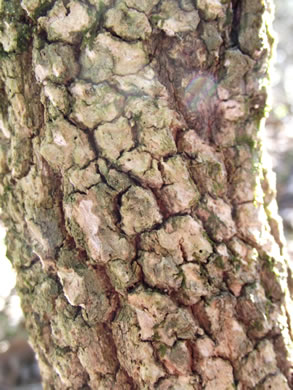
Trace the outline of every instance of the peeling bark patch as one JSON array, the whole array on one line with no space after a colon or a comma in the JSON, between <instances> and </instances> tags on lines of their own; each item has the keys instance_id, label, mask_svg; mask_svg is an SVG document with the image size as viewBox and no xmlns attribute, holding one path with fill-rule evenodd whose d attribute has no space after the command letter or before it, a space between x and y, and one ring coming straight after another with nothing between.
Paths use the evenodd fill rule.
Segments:
<instances>
[{"instance_id":1,"label":"peeling bark patch","mask_svg":"<svg viewBox=\"0 0 293 390\"><path fill-rule=\"evenodd\" d=\"M101 150L103 155L109 160L115 162L122 152L130 149L134 144L132 137L131 127L130 127L126 118L120 118L110 123L99 126L95 133L95 139L97 143L98 148Z\"/></svg>"},{"instance_id":2,"label":"peeling bark patch","mask_svg":"<svg viewBox=\"0 0 293 390\"><path fill-rule=\"evenodd\" d=\"M190 167L191 174L202 194L208 193L223 196L227 190L227 174L224 162L224 157L221 152L216 152L208 144L204 143L194 131L190 130L186 132L183 132L178 143L178 150L187 154L192 160Z\"/></svg>"},{"instance_id":3,"label":"peeling bark patch","mask_svg":"<svg viewBox=\"0 0 293 390\"><path fill-rule=\"evenodd\" d=\"M159 378L166 376L162 366L155 359L153 350L150 343L141 342L140 340L139 331L135 313L130 307L124 306L117 317L113 324L113 335L118 351L118 357L121 364L124 368L140 386L144 386L153 387Z\"/></svg>"},{"instance_id":4,"label":"peeling bark patch","mask_svg":"<svg viewBox=\"0 0 293 390\"><path fill-rule=\"evenodd\" d=\"M218 0L197 0L196 5L199 10L203 13L205 19L208 20L213 20L217 18L223 18L225 15L227 9L227 5L224 3Z\"/></svg>"},{"instance_id":5,"label":"peeling bark patch","mask_svg":"<svg viewBox=\"0 0 293 390\"><path fill-rule=\"evenodd\" d=\"M163 257L159 256L154 253L146 253L148 252L142 254L138 261L142 267L145 280L150 286L157 287L163 289L173 289L178 290L182 283L182 275L180 275L180 271L172 257Z\"/></svg>"},{"instance_id":6,"label":"peeling bark patch","mask_svg":"<svg viewBox=\"0 0 293 390\"><path fill-rule=\"evenodd\" d=\"M55 170L65 171L74 166L81 168L87 165L95 156L88 141L86 134L72 125L67 121L60 118L55 121L47 124L46 138L43 140L40 151L42 155Z\"/></svg>"},{"instance_id":7,"label":"peeling bark patch","mask_svg":"<svg viewBox=\"0 0 293 390\"><path fill-rule=\"evenodd\" d=\"M122 4L124 3L120 3L120 6L114 9L110 9L105 16L105 26L109 29L114 31L120 37L125 40L130 40L145 39L151 34L152 30L151 26L145 14L134 9L129 9Z\"/></svg>"},{"instance_id":8,"label":"peeling bark patch","mask_svg":"<svg viewBox=\"0 0 293 390\"><path fill-rule=\"evenodd\" d=\"M144 12L145 14L149 14L154 7L161 1L159 0L125 0L125 2L129 8L133 8L139 10L137 11Z\"/></svg>"},{"instance_id":9,"label":"peeling bark patch","mask_svg":"<svg viewBox=\"0 0 293 390\"><path fill-rule=\"evenodd\" d=\"M246 335L244 326L236 320L235 311L236 298L226 295L212 298L209 304L200 303L194 307L196 317L197 317L201 325L205 328L208 333L211 333L217 342L217 345L215 351L217 355L232 361L244 356L253 349L252 344Z\"/></svg>"},{"instance_id":10,"label":"peeling bark patch","mask_svg":"<svg viewBox=\"0 0 293 390\"><path fill-rule=\"evenodd\" d=\"M153 15L153 20L158 20L157 27L161 29L169 36L173 36L179 33L183 33L191 31L195 31L198 25L200 20L198 14L198 12L194 9L188 12L183 11L179 6L178 2L174 0L164 0L160 6L160 12Z\"/></svg>"},{"instance_id":11,"label":"peeling bark patch","mask_svg":"<svg viewBox=\"0 0 293 390\"><path fill-rule=\"evenodd\" d=\"M192 360L190 352L185 341L178 341L172 348L165 348L165 350L161 349L161 353L159 352L160 359L163 363L170 374L175 374L183 376L191 373L191 364Z\"/></svg>"},{"instance_id":12,"label":"peeling bark patch","mask_svg":"<svg viewBox=\"0 0 293 390\"><path fill-rule=\"evenodd\" d=\"M143 49L142 42L128 43L118 39L113 38L108 32L103 34L99 34L97 38L97 43L101 45L109 50L113 57L114 64L113 68L113 72L118 75L122 75L135 74L145 66L148 62L147 56Z\"/></svg>"},{"instance_id":13,"label":"peeling bark patch","mask_svg":"<svg viewBox=\"0 0 293 390\"><path fill-rule=\"evenodd\" d=\"M233 368L229 362L220 358L213 357L211 358L205 358L196 363L196 368L201 375L202 375L205 386L205 389L209 390L220 389L227 389L231 390L235 388L234 381L233 372ZM221 372L220 377L217 373Z\"/></svg>"},{"instance_id":14,"label":"peeling bark patch","mask_svg":"<svg viewBox=\"0 0 293 390\"><path fill-rule=\"evenodd\" d=\"M91 379L93 383L101 380L100 376L110 375L115 373L119 365L118 360L115 355L115 347L112 340L111 333L107 330L101 325L97 325L95 328L87 332L86 337L82 337L82 341L81 346L78 351L78 357L81 363L88 371ZM110 357L113 355L114 357Z\"/></svg>"},{"instance_id":15,"label":"peeling bark patch","mask_svg":"<svg viewBox=\"0 0 293 390\"><path fill-rule=\"evenodd\" d=\"M252 351L247 357L243 359L241 367L237 371L237 378L243 382L246 386L254 387L263 379L269 374L273 374L277 372L276 356L273 347L273 345L267 340L260 342L256 350Z\"/></svg>"},{"instance_id":16,"label":"peeling bark patch","mask_svg":"<svg viewBox=\"0 0 293 390\"><path fill-rule=\"evenodd\" d=\"M184 302L184 304L192 305L198 302L202 297L210 295L210 287L207 279L202 273L199 265L190 263L191 264L185 264L181 266L181 270L183 274L183 278L184 282L182 286L182 290L179 294L180 299Z\"/></svg>"},{"instance_id":17,"label":"peeling bark patch","mask_svg":"<svg viewBox=\"0 0 293 390\"><path fill-rule=\"evenodd\" d=\"M265 214L265 210L261 204L257 207L252 203L247 203L249 204L244 204L237 207L237 222L238 228L242 235L247 239L252 242L261 246L267 246L268 250L270 245L271 245L269 236L270 228L267 222L267 218ZM244 224L246 224L245 232L244 229Z\"/></svg>"},{"instance_id":18,"label":"peeling bark patch","mask_svg":"<svg viewBox=\"0 0 293 390\"><path fill-rule=\"evenodd\" d=\"M181 157L177 156L168 159L167 162L162 162L161 167L163 180L165 185L160 192L160 195L168 213L173 214L181 212L187 212L192 206L196 204L199 199L199 193L196 186L190 177L188 170Z\"/></svg>"},{"instance_id":19,"label":"peeling bark patch","mask_svg":"<svg viewBox=\"0 0 293 390\"><path fill-rule=\"evenodd\" d=\"M155 197L151 191L134 186L132 186L122 197L120 212L122 217L122 228L126 234L131 235L143 232L143 231L151 229L155 225L162 222L162 217L159 210ZM133 213L134 209L136 217L133 219Z\"/></svg>"},{"instance_id":20,"label":"peeling bark patch","mask_svg":"<svg viewBox=\"0 0 293 390\"><path fill-rule=\"evenodd\" d=\"M95 21L95 15L94 10L78 0L71 0L66 7L63 2L64 1L58 0L55 3L53 8L49 11L48 16L39 18L38 21L41 27L45 28L48 34L49 41L58 41L60 40L72 44L77 43L81 40L83 32L91 27Z\"/></svg>"},{"instance_id":21,"label":"peeling bark patch","mask_svg":"<svg viewBox=\"0 0 293 390\"><path fill-rule=\"evenodd\" d=\"M83 127L92 129L102 122L110 122L123 112L124 98L106 83L102 83L97 85L80 81L76 81L70 88L70 91L74 99L73 109L70 115L70 119Z\"/></svg>"},{"instance_id":22,"label":"peeling bark patch","mask_svg":"<svg viewBox=\"0 0 293 390\"><path fill-rule=\"evenodd\" d=\"M140 335L142 340L148 340L159 341L171 347L175 343L177 338L188 340L194 339L197 333L201 331L195 322L191 314L191 312L184 308L178 308L172 300L166 295L142 288L138 288L132 293L128 297L129 304L134 308L140 328Z\"/></svg>"},{"instance_id":23,"label":"peeling bark patch","mask_svg":"<svg viewBox=\"0 0 293 390\"><path fill-rule=\"evenodd\" d=\"M115 221L112 216L114 208L114 199L115 193L107 188L102 184L90 190L86 196L78 195L74 196L75 203L69 203L65 204L65 211L67 219L73 218L78 225L79 233L74 227L72 232L74 236L78 237L78 234L82 234L88 249L88 253L95 261L104 263L112 259L128 259L133 257L133 248L129 241L121 234L115 225Z\"/></svg>"},{"instance_id":24,"label":"peeling bark patch","mask_svg":"<svg viewBox=\"0 0 293 390\"><path fill-rule=\"evenodd\" d=\"M47 81L43 84L45 84L44 91L45 94L53 105L55 107L61 111L64 115L68 114L69 110L69 95L67 89L62 85L56 85L55 83L48 81Z\"/></svg>"},{"instance_id":25,"label":"peeling bark patch","mask_svg":"<svg viewBox=\"0 0 293 390\"><path fill-rule=\"evenodd\" d=\"M125 295L127 289L136 284L141 278L141 270L137 263L133 262L132 264L128 261L118 259L113 261L109 262L108 266L109 272L109 277L115 289Z\"/></svg>"},{"instance_id":26,"label":"peeling bark patch","mask_svg":"<svg viewBox=\"0 0 293 390\"><path fill-rule=\"evenodd\" d=\"M236 234L236 226L233 220L230 206L220 198L216 199L216 200L209 196L205 196L204 200L197 210L196 209L196 214L203 220L206 227L210 233L213 239L220 242L224 240L229 240L232 236Z\"/></svg>"},{"instance_id":27,"label":"peeling bark patch","mask_svg":"<svg viewBox=\"0 0 293 390\"><path fill-rule=\"evenodd\" d=\"M79 169L79 167L73 167L68 170L66 175L64 179L65 194L68 195L74 192L78 192L79 191L84 192L91 187L101 182L101 175L97 173L97 166L95 162L93 162L83 169Z\"/></svg>"},{"instance_id":28,"label":"peeling bark patch","mask_svg":"<svg viewBox=\"0 0 293 390\"><path fill-rule=\"evenodd\" d=\"M36 48L33 53L34 55L35 72L37 80L40 82L47 80L60 83L66 83L74 79L77 75L79 71L79 65L76 63L74 51L71 46L60 43L55 43L53 44L47 45L42 49L40 50Z\"/></svg>"},{"instance_id":29,"label":"peeling bark patch","mask_svg":"<svg viewBox=\"0 0 293 390\"><path fill-rule=\"evenodd\" d=\"M147 128L143 127L139 132L138 138L140 143L143 145L142 150L146 150L150 152L152 156L159 159L159 158L174 154L177 152L176 145L173 137L169 129L165 129Z\"/></svg>"},{"instance_id":30,"label":"peeling bark patch","mask_svg":"<svg viewBox=\"0 0 293 390\"><path fill-rule=\"evenodd\" d=\"M142 236L141 245L142 249L149 251L153 251L158 254L169 255L173 258L176 264L181 264L184 260L189 261L195 261L206 262L207 258L213 252L212 247L206 236L200 223L189 216L178 216L176 217L170 217L162 228L152 232L143 234Z\"/></svg>"}]
</instances>

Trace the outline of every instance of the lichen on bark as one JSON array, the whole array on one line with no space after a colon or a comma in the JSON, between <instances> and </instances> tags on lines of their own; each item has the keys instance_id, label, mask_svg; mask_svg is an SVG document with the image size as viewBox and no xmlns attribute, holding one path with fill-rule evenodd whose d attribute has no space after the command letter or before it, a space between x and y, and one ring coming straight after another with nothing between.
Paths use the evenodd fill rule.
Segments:
<instances>
[{"instance_id":1,"label":"lichen on bark","mask_svg":"<svg viewBox=\"0 0 293 390\"><path fill-rule=\"evenodd\" d=\"M263 119L266 110L268 66L273 44L271 29L272 3L268 0L171 0L109 0L105 1L91 0L14 0L0 2L0 140L0 196L3 220L7 227L7 253L18 273L18 288L31 342L38 356L45 389L90 389L109 390L160 389L207 390L293 388L292 316L288 274L289 267L268 166L264 166L261 142Z\"/></svg>"}]
</instances>

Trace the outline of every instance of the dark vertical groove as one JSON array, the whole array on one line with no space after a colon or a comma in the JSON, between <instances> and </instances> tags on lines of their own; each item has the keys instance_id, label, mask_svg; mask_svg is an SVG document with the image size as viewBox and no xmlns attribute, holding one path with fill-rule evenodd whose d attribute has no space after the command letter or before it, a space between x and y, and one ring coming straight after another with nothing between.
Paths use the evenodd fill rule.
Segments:
<instances>
[{"instance_id":1,"label":"dark vertical groove","mask_svg":"<svg viewBox=\"0 0 293 390\"><path fill-rule=\"evenodd\" d=\"M231 45L234 46L239 47L239 32L241 15L242 7L242 0L232 0L232 10L233 14L232 19L233 17L232 23L231 36Z\"/></svg>"}]
</instances>

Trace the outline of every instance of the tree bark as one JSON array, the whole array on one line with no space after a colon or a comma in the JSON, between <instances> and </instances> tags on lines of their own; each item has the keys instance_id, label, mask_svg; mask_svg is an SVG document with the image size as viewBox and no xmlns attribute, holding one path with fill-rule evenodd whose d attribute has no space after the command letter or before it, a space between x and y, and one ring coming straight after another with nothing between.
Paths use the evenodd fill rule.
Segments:
<instances>
[{"instance_id":1,"label":"tree bark","mask_svg":"<svg viewBox=\"0 0 293 390\"><path fill-rule=\"evenodd\" d=\"M160 389L219 389L293 389L292 370L292 279L276 205L274 183L262 149L262 127L267 105L268 64L273 44L271 29L272 6L269 0L104 0L1 0L0 128L2 132L0 160L2 217L7 227L7 253L18 273L18 289L31 342L38 356L45 389Z\"/></svg>"}]
</instances>

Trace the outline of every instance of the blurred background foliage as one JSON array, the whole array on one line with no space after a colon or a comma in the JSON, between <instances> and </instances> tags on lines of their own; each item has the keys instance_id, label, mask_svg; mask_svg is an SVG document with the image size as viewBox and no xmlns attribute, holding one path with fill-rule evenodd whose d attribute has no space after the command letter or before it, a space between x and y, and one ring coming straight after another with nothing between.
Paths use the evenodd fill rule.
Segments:
<instances>
[{"instance_id":1,"label":"blurred background foliage","mask_svg":"<svg viewBox=\"0 0 293 390\"><path fill-rule=\"evenodd\" d=\"M279 210L284 222L284 229L287 240L288 248L292 260L293 252L293 47L292 43L293 27L293 0L275 0L276 10L274 26L277 39L277 45L275 58L271 76L272 90L271 98L272 109L266 125L267 147L269 153L272 159L273 169L277 175L277 195Z\"/></svg>"},{"instance_id":2,"label":"blurred background foliage","mask_svg":"<svg viewBox=\"0 0 293 390\"><path fill-rule=\"evenodd\" d=\"M266 125L266 146L272 159L273 168L277 175L277 188L279 209L284 221L285 234L287 239L289 253L292 261L293 255L293 48L292 44L293 28L293 0L275 0L276 8L276 13L274 25L278 44L271 78L272 86L272 109ZM41 390L38 368L32 351L26 341L26 334L23 324L23 319L19 301L15 291L15 275L9 262L5 257L4 230L0 228L0 390Z\"/></svg>"}]
</instances>

